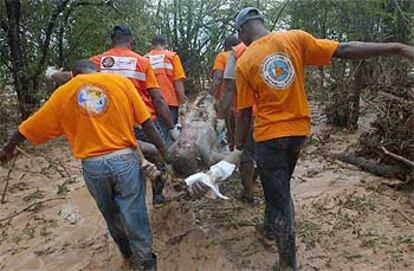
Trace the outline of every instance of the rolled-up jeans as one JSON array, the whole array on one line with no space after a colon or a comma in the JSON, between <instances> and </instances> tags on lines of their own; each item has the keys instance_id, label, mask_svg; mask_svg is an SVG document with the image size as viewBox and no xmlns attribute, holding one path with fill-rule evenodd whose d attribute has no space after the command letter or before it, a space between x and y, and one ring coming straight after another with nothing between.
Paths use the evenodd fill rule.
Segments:
<instances>
[{"instance_id":1,"label":"rolled-up jeans","mask_svg":"<svg viewBox=\"0 0 414 271\"><path fill-rule=\"evenodd\" d=\"M255 143L257 158L258 170L263 189L266 204L265 209L265 226L269 227L276 236L279 255L279 265L282 267L289 267L296 271L296 255L295 240L294 217L294 207L290 190L290 181L299 156L300 150L306 138L305 136L297 136L293 137L286 137Z\"/></svg>"},{"instance_id":2,"label":"rolled-up jeans","mask_svg":"<svg viewBox=\"0 0 414 271\"><path fill-rule=\"evenodd\" d=\"M124 149L110 154L83 160L82 163L84 178L88 189L90 193L94 198L107 224L109 232L119 248L121 252L127 259L133 256L144 261L152 257L152 234L148 217L145 197L146 189L145 180L139 166L137 155L135 151L128 149Z\"/></svg>"}]
</instances>

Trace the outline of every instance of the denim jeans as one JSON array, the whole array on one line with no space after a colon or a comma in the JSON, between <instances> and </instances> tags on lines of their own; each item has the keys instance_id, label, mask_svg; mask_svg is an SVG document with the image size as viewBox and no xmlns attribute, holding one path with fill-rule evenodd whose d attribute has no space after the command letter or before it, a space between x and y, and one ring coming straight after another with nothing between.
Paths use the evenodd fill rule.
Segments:
<instances>
[{"instance_id":1,"label":"denim jeans","mask_svg":"<svg viewBox=\"0 0 414 271\"><path fill-rule=\"evenodd\" d=\"M99 160L84 160L82 163L84 178L88 189L90 193L94 198L107 224L109 232L119 248L121 252L127 259L133 257L144 260L152 257L152 234L148 217L145 197L146 189L145 180L139 166L137 156L134 152L127 154L122 154Z\"/></svg>"},{"instance_id":2,"label":"denim jeans","mask_svg":"<svg viewBox=\"0 0 414 271\"><path fill-rule=\"evenodd\" d=\"M167 147L171 146L173 144L173 140L169 134L168 129L164 123L159 117L154 123L155 126ZM141 128L134 128L134 131L136 139L145 142L152 143L152 142L146 135L142 130Z\"/></svg>"},{"instance_id":3,"label":"denim jeans","mask_svg":"<svg viewBox=\"0 0 414 271\"><path fill-rule=\"evenodd\" d=\"M280 267L289 267L296 271L296 252L295 241L294 218L294 207L290 190L290 181L299 156L300 150L306 138L303 135L298 137L287 137L261 142L257 142L255 146L257 155L258 170L262 185L266 202L265 213L265 227L269 227L276 236L279 255L279 263Z\"/></svg>"}]
</instances>

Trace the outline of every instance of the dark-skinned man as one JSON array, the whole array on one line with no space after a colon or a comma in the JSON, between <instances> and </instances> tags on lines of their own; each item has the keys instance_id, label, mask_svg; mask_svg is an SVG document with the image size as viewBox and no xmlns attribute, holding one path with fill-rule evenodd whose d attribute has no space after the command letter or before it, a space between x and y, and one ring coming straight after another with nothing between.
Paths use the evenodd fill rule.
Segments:
<instances>
[{"instance_id":1,"label":"dark-skinned man","mask_svg":"<svg viewBox=\"0 0 414 271\"><path fill-rule=\"evenodd\" d=\"M220 99L222 95L224 88L223 74L225 69L228 56L234 46L238 45L241 41L234 35L229 35L224 42L224 51L220 52L215 58L213 67L212 72L212 81L210 86L208 90L208 93L215 98L215 104L217 110L217 103ZM218 145L223 141L225 133L225 126L226 126L224 118L219 118L216 125L217 139Z\"/></svg>"},{"instance_id":2,"label":"dark-skinned man","mask_svg":"<svg viewBox=\"0 0 414 271\"><path fill-rule=\"evenodd\" d=\"M239 112L236 106L237 99L236 98L236 62L242 55L247 48L244 43L240 43L232 48L228 55L223 75L224 83L223 92L219 99L217 114L218 120L225 119L226 123L227 137L231 151L234 147L235 120ZM254 195L257 189L256 183L257 175L255 164L254 142L252 134L252 130L250 129L246 145L241 155L239 167L241 181L243 189L241 195L242 200L252 204L256 203L257 201Z\"/></svg>"},{"instance_id":3,"label":"dark-skinned man","mask_svg":"<svg viewBox=\"0 0 414 271\"><path fill-rule=\"evenodd\" d=\"M254 136L259 174L263 188L266 203L265 220L269 221L272 230L276 236L279 256L279 262L275 264L274 270L297 270L294 225L294 210L290 190L290 180L297 162L300 150L310 131L310 113L305 91L304 67L309 65L316 66L328 65L332 58L359 59L387 55L396 55L414 60L414 47L398 43L374 43L352 42L341 43L334 41L314 38L311 34L298 30L275 32L270 32L265 28L263 15L258 9L250 7L240 11L236 19L236 27L240 38L248 47L242 56L237 62L236 73L237 97L237 105L240 112L236 125L236 145L237 149L243 149L246 143L246 136L251 126L252 106L257 105L257 111L254 122Z\"/></svg>"},{"instance_id":4,"label":"dark-skinned man","mask_svg":"<svg viewBox=\"0 0 414 271\"><path fill-rule=\"evenodd\" d=\"M163 36L155 36L151 43L152 49L144 56L148 58L153 69L160 87L163 96L170 110L174 125L176 125L178 121L179 111L179 106L184 105L187 99L185 95L184 81L186 77L179 55L173 51L167 50L168 42ZM167 128L163 121L161 121L163 128ZM173 142L167 142L168 145Z\"/></svg>"},{"instance_id":5,"label":"dark-skinned man","mask_svg":"<svg viewBox=\"0 0 414 271\"><path fill-rule=\"evenodd\" d=\"M114 74L97 73L96 67L90 60L76 61L73 73L74 78L54 91L46 103L36 112L21 124L16 132L0 152L0 161L4 163L11 159L18 144L26 140L35 145L44 143L49 140L62 136L66 137L75 157L82 160L82 166L85 182L90 193L94 198L107 224L110 234L118 246L123 256L129 261L132 270L141 271L145 270L152 271L156 270L156 258L152 251L152 235L146 207L145 194L145 180L138 160L137 145L133 129L134 125L141 125L142 129L157 147L160 153L166 158L166 150L163 141L151 119L146 106L131 81L122 76Z\"/></svg>"}]
</instances>

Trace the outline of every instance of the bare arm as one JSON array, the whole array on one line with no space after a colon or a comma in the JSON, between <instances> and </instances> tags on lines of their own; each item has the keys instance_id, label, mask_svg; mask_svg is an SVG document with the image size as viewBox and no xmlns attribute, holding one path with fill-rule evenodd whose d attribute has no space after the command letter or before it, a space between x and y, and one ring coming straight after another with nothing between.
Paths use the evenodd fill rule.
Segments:
<instances>
[{"instance_id":1,"label":"bare arm","mask_svg":"<svg viewBox=\"0 0 414 271\"><path fill-rule=\"evenodd\" d=\"M241 109L237 118L236 119L236 134L235 138L236 142L236 148L241 151L244 147L246 143L247 139L247 135L250 129L251 129L252 107L248 107L248 108Z\"/></svg>"},{"instance_id":2,"label":"bare arm","mask_svg":"<svg viewBox=\"0 0 414 271\"><path fill-rule=\"evenodd\" d=\"M60 86L68 81L72 78L72 72L62 71L58 72L56 72L52 74L51 78L56 84Z\"/></svg>"},{"instance_id":3,"label":"bare arm","mask_svg":"<svg viewBox=\"0 0 414 271\"><path fill-rule=\"evenodd\" d=\"M164 121L167 126L168 129L173 129L174 125L172 119L168 106L165 101L162 95L160 90L158 89L152 88L154 89L149 89L147 90L150 96L156 111L157 116L161 117Z\"/></svg>"},{"instance_id":4,"label":"bare arm","mask_svg":"<svg viewBox=\"0 0 414 271\"><path fill-rule=\"evenodd\" d=\"M406 45L399 43L380 43L358 42L348 42L344 43L340 43L335 52L334 53L333 57L347 59L359 59L370 58L380 56L392 55L396 55L410 59L414 61L414 47Z\"/></svg>"},{"instance_id":5,"label":"bare arm","mask_svg":"<svg viewBox=\"0 0 414 271\"><path fill-rule=\"evenodd\" d=\"M236 89L235 80L228 79L224 79L224 90L222 95L220 98L218 106L218 110L217 117L220 118L224 118L225 116L231 108L233 100L235 95Z\"/></svg>"},{"instance_id":6,"label":"bare arm","mask_svg":"<svg viewBox=\"0 0 414 271\"><path fill-rule=\"evenodd\" d=\"M223 79L223 71L219 70L215 70L213 73L212 82L208 91L209 94L213 96L217 90L221 83Z\"/></svg>"},{"instance_id":7,"label":"bare arm","mask_svg":"<svg viewBox=\"0 0 414 271\"><path fill-rule=\"evenodd\" d=\"M175 80L174 82L175 90L177 94L179 102L179 104L184 104L186 99L185 92L184 84L183 80Z\"/></svg>"},{"instance_id":8,"label":"bare arm","mask_svg":"<svg viewBox=\"0 0 414 271\"><path fill-rule=\"evenodd\" d=\"M148 119L148 120L141 124L143 132L148 136L149 140L157 147L158 151L162 156L165 159L167 156L167 151L164 142L162 138L151 119Z\"/></svg>"}]
</instances>

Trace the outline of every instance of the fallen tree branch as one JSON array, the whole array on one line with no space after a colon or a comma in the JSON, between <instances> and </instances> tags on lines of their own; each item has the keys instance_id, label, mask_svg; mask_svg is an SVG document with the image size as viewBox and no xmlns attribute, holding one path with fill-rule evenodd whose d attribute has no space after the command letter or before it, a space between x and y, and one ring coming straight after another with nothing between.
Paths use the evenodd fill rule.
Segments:
<instances>
[{"instance_id":1,"label":"fallen tree branch","mask_svg":"<svg viewBox=\"0 0 414 271\"><path fill-rule=\"evenodd\" d=\"M66 199L65 197L56 197L58 198L53 198L47 199L40 201L35 202L26 207L21 210L10 215L2 218L0 218L0 222L7 220L12 219L17 216L29 210L33 207L40 204L50 201Z\"/></svg>"},{"instance_id":2,"label":"fallen tree branch","mask_svg":"<svg viewBox=\"0 0 414 271\"><path fill-rule=\"evenodd\" d=\"M13 170L17 157L18 156L14 156L10 165L9 168L6 178L5 186L4 187L1 198L1 204L4 204L6 202L5 200L9 184L10 177L11 173Z\"/></svg>"},{"instance_id":3,"label":"fallen tree branch","mask_svg":"<svg viewBox=\"0 0 414 271\"><path fill-rule=\"evenodd\" d=\"M393 158L410 166L414 168L414 162L407 159L403 157L393 153L389 151L383 146L381 146L382 151L387 155Z\"/></svg>"},{"instance_id":4,"label":"fallen tree branch","mask_svg":"<svg viewBox=\"0 0 414 271\"><path fill-rule=\"evenodd\" d=\"M362 169L369 172L382 177L391 178L401 178L402 176L401 168L397 166L391 166L387 165L379 164L374 161L361 157L350 154L342 153L334 155L337 159L343 162L351 164L357 166Z\"/></svg>"}]
</instances>

